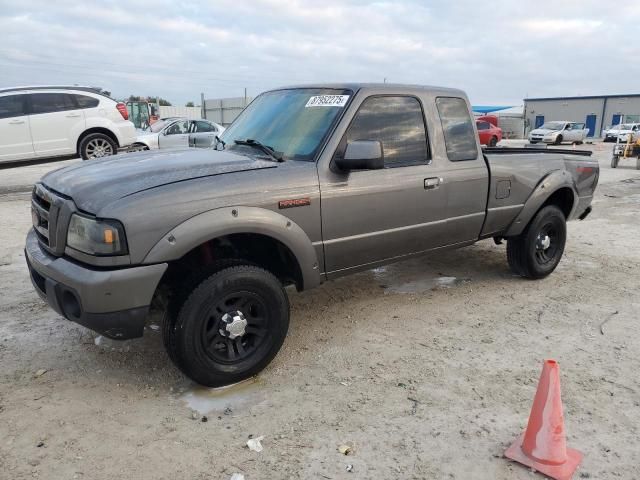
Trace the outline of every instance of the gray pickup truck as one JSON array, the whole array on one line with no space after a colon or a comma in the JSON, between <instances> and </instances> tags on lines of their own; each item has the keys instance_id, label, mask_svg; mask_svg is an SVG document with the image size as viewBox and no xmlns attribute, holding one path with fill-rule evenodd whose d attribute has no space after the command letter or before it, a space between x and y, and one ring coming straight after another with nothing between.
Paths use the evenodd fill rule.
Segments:
<instances>
[{"instance_id":1,"label":"gray pickup truck","mask_svg":"<svg viewBox=\"0 0 640 480\"><path fill-rule=\"evenodd\" d=\"M534 280L552 273L562 256L566 238L566 220L588 216L599 175L598 163L579 150L481 149L467 97L462 91L444 88L382 84L340 84L282 88L259 95L218 140L215 148L129 154L89 161L49 173L34 187L32 201L33 226L26 239L26 257L34 287L54 310L66 318L115 339L141 337L150 308L163 311L163 340L171 360L188 376L201 384L220 387L255 375L273 359L284 342L289 322L289 305L284 286L293 285L302 292L331 279L424 253L466 246L483 239L506 240L508 264L515 273Z\"/></svg>"}]
</instances>

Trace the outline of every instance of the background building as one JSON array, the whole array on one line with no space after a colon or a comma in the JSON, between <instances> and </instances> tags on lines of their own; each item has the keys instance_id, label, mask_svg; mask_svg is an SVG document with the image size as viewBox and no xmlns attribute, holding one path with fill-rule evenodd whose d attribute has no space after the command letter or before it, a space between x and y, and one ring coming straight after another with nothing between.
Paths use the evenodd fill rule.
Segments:
<instances>
[{"instance_id":1,"label":"background building","mask_svg":"<svg viewBox=\"0 0 640 480\"><path fill-rule=\"evenodd\" d=\"M585 122L590 137L600 137L603 129L609 126L618 124L622 122L640 122L640 94L629 94L627 95L615 95L547 98L529 98L524 100L525 104L524 110L526 131L541 126L545 121L562 120L580 122Z\"/></svg>"}]
</instances>

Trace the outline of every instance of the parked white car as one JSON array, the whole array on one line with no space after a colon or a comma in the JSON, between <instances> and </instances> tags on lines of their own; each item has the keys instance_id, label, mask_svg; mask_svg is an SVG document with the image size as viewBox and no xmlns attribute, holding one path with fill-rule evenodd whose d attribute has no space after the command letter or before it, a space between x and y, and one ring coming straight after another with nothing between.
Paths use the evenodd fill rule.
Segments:
<instances>
[{"instance_id":1,"label":"parked white car","mask_svg":"<svg viewBox=\"0 0 640 480\"><path fill-rule=\"evenodd\" d=\"M184 118L171 118L160 120L151 125L146 130L138 130L138 135L134 144L131 150L148 150L155 149L196 147L207 148L212 147L216 141L216 137L222 134L226 129L222 126L208 120L191 120Z\"/></svg>"},{"instance_id":2,"label":"parked white car","mask_svg":"<svg viewBox=\"0 0 640 480\"><path fill-rule=\"evenodd\" d=\"M129 121L126 106L88 87L25 87L0 89L0 163L10 161L77 154L84 159L96 158L116 154L119 149L127 147L135 141L136 133L133 123Z\"/></svg>"},{"instance_id":3,"label":"parked white car","mask_svg":"<svg viewBox=\"0 0 640 480\"><path fill-rule=\"evenodd\" d=\"M605 142L616 142L619 138L621 142L625 142L628 140L629 136L633 137L638 135L640 131L640 123L626 123L613 126L605 131L603 136Z\"/></svg>"},{"instance_id":4,"label":"parked white car","mask_svg":"<svg viewBox=\"0 0 640 480\"><path fill-rule=\"evenodd\" d=\"M585 123L562 121L553 121L544 123L541 127L535 129L530 132L528 138L529 142L534 144L539 142L548 143L559 145L565 142L581 144L583 143L588 134L588 129L585 128Z\"/></svg>"}]
</instances>

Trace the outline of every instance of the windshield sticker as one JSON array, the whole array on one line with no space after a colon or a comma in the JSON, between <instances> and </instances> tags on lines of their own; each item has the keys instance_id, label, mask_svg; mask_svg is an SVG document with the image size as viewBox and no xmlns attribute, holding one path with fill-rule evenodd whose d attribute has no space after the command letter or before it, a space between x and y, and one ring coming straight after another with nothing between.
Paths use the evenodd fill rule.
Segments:
<instances>
[{"instance_id":1,"label":"windshield sticker","mask_svg":"<svg viewBox=\"0 0 640 480\"><path fill-rule=\"evenodd\" d=\"M319 95L310 97L308 101L305 106L305 108L312 107L344 107L349 99L349 95Z\"/></svg>"}]
</instances>

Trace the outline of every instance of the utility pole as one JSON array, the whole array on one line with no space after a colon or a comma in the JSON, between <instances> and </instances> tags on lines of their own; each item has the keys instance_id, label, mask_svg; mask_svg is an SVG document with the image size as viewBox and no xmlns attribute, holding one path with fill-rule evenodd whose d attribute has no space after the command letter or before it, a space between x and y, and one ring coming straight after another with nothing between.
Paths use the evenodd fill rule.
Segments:
<instances>
[{"instance_id":1,"label":"utility pole","mask_svg":"<svg viewBox=\"0 0 640 480\"><path fill-rule=\"evenodd\" d=\"M204 94L205 93L201 92L201 118L206 119L206 108L205 103Z\"/></svg>"},{"instance_id":2,"label":"utility pole","mask_svg":"<svg viewBox=\"0 0 640 480\"><path fill-rule=\"evenodd\" d=\"M244 91L244 107L248 106L247 105L247 89L245 86Z\"/></svg>"}]
</instances>

